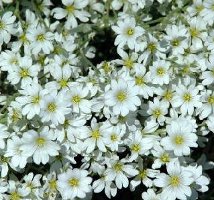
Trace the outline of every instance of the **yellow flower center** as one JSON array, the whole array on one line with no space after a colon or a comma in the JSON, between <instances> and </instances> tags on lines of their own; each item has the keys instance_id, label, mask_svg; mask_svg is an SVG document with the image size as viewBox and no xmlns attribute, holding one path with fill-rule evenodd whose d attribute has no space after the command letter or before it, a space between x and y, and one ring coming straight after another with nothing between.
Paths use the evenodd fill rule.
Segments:
<instances>
[{"instance_id":1,"label":"yellow flower center","mask_svg":"<svg viewBox=\"0 0 214 200\"><path fill-rule=\"evenodd\" d=\"M116 133L112 133L110 137L112 141L115 141L113 142L117 141L118 137Z\"/></svg>"},{"instance_id":2,"label":"yellow flower center","mask_svg":"<svg viewBox=\"0 0 214 200\"><path fill-rule=\"evenodd\" d=\"M195 28L190 28L190 33L192 37L197 37L198 36L200 32Z\"/></svg>"},{"instance_id":3,"label":"yellow flower center","mask_svg":"<svg viewBox=\"0 0 214 200\"><path fill-rule=\"evenodd\" d=\"M190 66L184 66L182 70L182 74L184 74L184 75L189 73L190 71Z\"/></svg>"},{"instance_id":4,"label":"yellow flower center","mask_svg":"<svg viewBox=\"0 0 214 200\"><path fill-rule=\"evenodd\" d=\"M0 158L0 163L8 162L8 158L1 155Z\"/></svg>"},{"instance_id":5,"label":"yellow flower center","mask_svg":"<svg viewBox=\"0 0 214 200\"><path fill-rule=\"evenodd\" d=\"M107 73L111 71L111 68L108 62L104 62L102 66L105 73Z\"/></svg>"},{"instance_id":6,"label":"yellow flower center","mask_svg":"<svg viewBox=\"0 0 214 200\"><path fill-rule=\"evenodd\" d=\"M31 102L33 104L38 104L40 100L40 96L33 96Z\"/></svg>"},{"instance_id":7,"label":"yellow flower center","mask_svg":"<svg viewBox=\"0 0 214 200\"><path fill-rule=\"evenodd\" d=\"M160 160L164 163L166 163L170 161L170 158L168 153L163 153L160 158Z\"/></svg>"},{"instance_id":8,"label":"yellow flower center","mask_svg":"<svg viewBox=\"0 0 214 200\"><path fill-rule=\"evenodd\" d=\"M168 90L164 93L163 98L169 101L172 99L173 95L172 91Z\"/></svg>"},{"instance_id":9,"label":"yellow flower center","mask_svg":"<svg viewBox=\"0 0 214 200\"><path fill-rule=\"evenodd\" d=\"M58 55L62 53L63 53L63 47L62 49L59 45L55 45L53 51L53 53Z\"/></svg>"},{"instance_id":10,"label":"yellow flower center","mask_svg":"<svg viewBox=\"0 0 214 200\"><path fill-rule=\"evenodd\" d=\"M129 57L128 59L124 61L124 66L125 66L129 69L131 69L133 66L133 62Z\"/></svg>"},{"instance_id":11,"label":"yellow flower center","mask_svg":"<svg viewBox=\"0 0 214 200\"><path fill-rule=\"evenodd\" d=\"M132 36L134 33L134 29L132 28L128 28L127 30L127 34L128 36Z\"/></svg>"},{"instance_id":12,"label":"yellow flower center","mask_svg":"<svg viewBox=\"0 0 214 200\"><path fill-rule=\"evenodd\" d=\"M186 92L183 96L183 100L186 102L190 102L192 99L192 98L191 94L187 93Z\"/></svg>"},{"instance_id":13,"label":"yellow flower center","mask_svg":"<svg viewBox=\"0 0 214 200\"><path fill-rule=\"evenodd\" d=\"M72 187L78 187L79 185L79 180L75 178L71 178L69 181L69 185Z\"/></svg>"},{"instance_id":14,"label":"yellow flower center","mask_svg":"<svg viewBox=\"0 0 214 200\"><path fill-rule=\"evenodd\" d=\"M73 12L75 9L74 5L68 5L66 8L67 12L69 13L73 13Z\"/></svg>"},{"instance_id":15,"label":"yellow flower center","mask_svg":"<svg viewBox=\"0 0 214 200\"><path fill-rule=\"evenodd\" d=\"M53 102L52 102L48 104L48 111L51 112L55 112L57 107L55 103Z\"/></svg>"},{"instance_id":16,"label":"yellow flower center","mask_svg":"<svg viewBox=\"0 0 214 200\"><path fill-rule=\"evenodd\" d=\"M213 103L214 105L214 96L209 96L207 102L208 100L208 103L212 105Z\"/></svg>"},{"instance_id":17,"label":"yellow flower center","mask_svg":"<svg viewBox=\"0 0 214 200\"><path fill-rule=\"evenodd\" d=\"M140 145L141 144L133 144L131 148L131 150L135 152L139 152L141 148Z\"/></svg>"},{"instance_id":18,"label":"yellow flower center","mask_svg":"<svg viewBox=\"0 0 214 200\"><path fill-rule=\"evenodd\" d=\"M20 195L16 192L12 192L10 196L10 200L20 200L21 199Z\"/></svg>"},{"instance_id":19,"label":"yellow flower center","mask_svg":"<svg viewBox=\"0 0 214 200\"><path fill-rule=\"evenodd\" d=\"M154 110L153 111L153 116L157 118L162 114L161 110L158 108Z\"/></svg>"},{"instance_id":20,"label":"yellow flower center","mask_svg":"<svg viewBox=\"0 0 214 200\"><path fill-rule=\"evenodd\" d=\"M5 27L5 25L3 21L0 21L0 30L3 30Z\"/></svg>"},{"instance_id":21,"label":"yellow flower center","mask_svg":"<svg viewBox=\"0 0 214 200\"><path fill-rule=\"evenodd\" d=\"M137 76L136 75L135 80L136 85L143 85L145 83L143 77L139 76Z\"/></svg>"},{"instance_id":22,"label":"yellow flower center","mask_svg":"<svg viewBox=\"0 0 214 200\"><path fill-rule=\"evenodd\" d=\"M45 143L46 142L44 138L40 137L36 139L36 142L39 147L43 147Z\"/></svg>"},{"instance_id":23,"label":"yellow flower center","mask_svg":"<svg viewBox=\"0 0 214 200\"><path fill-rule=\"evenodd\" d=\"M171 45L175 47L179 46L180 42L180 40L176 38L177 39L175 39L171 41Z\"/></svg>"},{"instance_id":24,"label":"yellow flower center","mask_svg":"<svg viewBox=\"0 0 214 200\"><path fill-rule=\"evenodd\" d=\"M123 165L120 163L116 163L113 167L113 169L117 172L118 172L122 171Z\"/></svg>"},{"instance_id":25,"label":"yellow flower center","mask_svg":"<svg viewBox=\"0 0 214 200\"><path fill-rule=\"evenodd\" d=\"M100 138L101 135L99 129L95 129L97 130L93 130L91 133L91 137L96 140Z\"/></svg>"},{"instance_id":26,"label":"yellow flower center","mask_svg":"<svg viewBox=\"0 0 214 200\"><path fill-rule=\"evenodd\" d=\"M27 36L26 38L26 34L22 34L19 38L23 43L27 43L28 41Z\"/></svg>"},{"instance_id":27,"label":"yellow flower center","mask_svg":"<svg viewBox=\"0 0 214 200\"><path fill-rule=\"evenodd\" d=\"M163 76L165 73L165 69L163 67L159 67L159 69L158 67L156 71L158 76Z\"/></svg>"},{"instance_id":28,"label":"yellow flower center","mask_svg":"<svg viewBox=\"0 0 214 200\"><path fill-rule=\"evenodd\" d=\"M142 180L143 179L147 177L147 170L145 169L141 171L140 170L139 176Z\"/></svg>"},{"instance_id":29,"label":"yellow flower center","mask_svg":"<svg viewBox=\"0 0 214 200\"><path fill-rule=\"evenodd\" d=\"M25 68L21 69L19 73L22 79L23 78L28 77L29 76L29 72L28 69L23 69Z\"/></svg>"},{"instance_id":30,"label":"yellow flower center","mask_svg":"<svg viewBox=\"0 0 214 200\"><path fill-rule=\"evenodd\" d=\"M177 135L176 137L175 135L174 141L176 145L182 145L184 143L184 139L181 135Z\"/></svg>"},{"instance_id":31,"label":"yellow flower center","mask_svg":"<svg viewBox=\"0 0 214 200\"><path fill-rule=\"evenodd\" d=\"M41 42L45 40L45 35L43 34L39 34L38 36L37 34L37 39L36 40Z\"/></svg>"},{"instance_id":32,"label":"yellow flower center","mask_svg":"<svg viewBox=\"0 0 214 200\"><path fill-rule=\"evenodd\" d=\"M72 101L75 105L76 104L80 103L81 99L82 98L78 95L76 95L72 97Z\"/></svg>"},{"instance_id":33,"label":"yellow flower center","mask_svg":"<svg viewBox=\"0 0 214 200\"><path fill-rule=\"evenodd\" d=\"M49 181L49 186L51 190L56 190L57 186L56 180L53 179Z\"/></svg>"},{"instance_id":34,"label":"yellow flower center","mask_svg":"<svg viewBox=\"0 0 214 200\"><path fill-rule=\"evenodd\" d=\"M121 115L119 115L118 120L120 123L125 123L126 121L126 117Z\"/></svg>"},{"instance_id":35,"label":"yellow flower center","mask_svg":"<svg viewBox=\"0 0 214 200\"><path fill-rule=\"evenodd\" d=\"M152 53L156 51L156 47L157 48L155 43L154 42L150 42L152 43L149 43L147 47Z\"/></svg>"},{"instance_id":36,"label":"yellow flower center","mask_svg":"<svg viewBox=\"0 0 214 200\"><path fill-rule=\"evenodd\" d=\"M62 88L66 87L68 83L67 80L63 79L62 78L59 82L60 87Z\"/></svg>"},{"instance_id":37,"label":"yellow flower center","mask_svg":"<svg viewBox=\"0 0 214 200\"><path fill-rule=\"evenodd\" d=\"M197 12L199 13L200 12L204 9L204 6L202 5L198 5L195 7Z\"/></svg>"},{"instance_id":38,"label":"yellow flower center","mask_svg":"<svg viewBox=\"0 0 214 200\"><path fill-rule=\"evenodd\" d=\"M13 58L10 60L10 64L12 64L17 65L18 63L18 59L17 58Z\"/></svg>"},{"instance_id":39,"label":"yellow flower center","mask_svg":"<svg viewBox=\"0 0 214 200\"><path fill-rule=\"evenodd\" d=\"M125 91L119 91L116 95L116 99L120 102L124 102L127 98L127 95Z\"/></svg>"},{"instance_id":40,"label":"yellow flower center","mask_svg":"<svg viewBox=\"0 0 214 200\"><path fill-rule=\"evenodd\" d=\"M12 116L11 117L13 122L17 122L21 117L19 112L17 110L13 110Z\"/></svg>"},{"instance_id":41,"label":"yellow flower center","mask_svg":"<svg viewBox=\"0 0 214 200\"><path fill-rule=\"evenodd\" d=\"M180 178L178 176L174 175L175 176L171 176L170 179L170 186L171 184L174 188L175 187L179 186L180 182Z\"/></svg>"}]
</instances>

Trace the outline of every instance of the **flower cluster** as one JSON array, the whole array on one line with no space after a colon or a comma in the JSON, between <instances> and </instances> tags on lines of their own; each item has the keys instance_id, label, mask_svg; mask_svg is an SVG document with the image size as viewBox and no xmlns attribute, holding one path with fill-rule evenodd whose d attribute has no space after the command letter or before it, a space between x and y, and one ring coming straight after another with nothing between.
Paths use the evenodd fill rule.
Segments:
<instances>
[{"instance_id":1,"label":"flower cluster","mask_svg":"<svg viewBox=\"0 0 214 200\"><path fill-rule=\"evenodd\" d=\"M120 189L128 188L133 192L139 188L142 200L173 200L198 199L198 196L207 191L210 179L204 171L212 168L213 163L206 160L205 155L200 151L209 141L209 135L214 133L214 0L208 0L102 0L63 0L59 1L49 0L21 1L2 0L0 4L0 88L0 199L22 200L92 199L94 194L102 192L110 199L116 196Z\"/></svg>"}]
</instances>

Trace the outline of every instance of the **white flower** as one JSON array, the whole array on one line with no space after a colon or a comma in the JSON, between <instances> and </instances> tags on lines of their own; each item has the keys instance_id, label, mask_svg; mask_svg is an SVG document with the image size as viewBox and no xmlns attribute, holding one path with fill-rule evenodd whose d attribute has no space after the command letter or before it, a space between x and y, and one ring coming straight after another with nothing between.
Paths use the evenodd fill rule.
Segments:
<instances>
[{"instance_id":1,"label":"white flower","mask_svg":"<svg viewBox=\"0 0 214 200\"><path fill-rule=\"evenodd\" d=\"M16 101L23 105L22 114L27 116L28 119L32 119L35 115L39 115L41 108L41 107L43 104L43 100L45 93L46 95L48 91L42 89L41 85L34 81L31 85L24 87L19 92L24 96L20 96L16 98Z\"/></svg>"},{"instance_id":2,"label":"white flower","mask_svg":"<svg viewBox=\"0 0 214 200\"><path fill-rule=\"evenodd\" d=\"M123 46L127 44L130 49L134 49L136 45L136 39L144 33L144 29L139 26L136 26L136 22L134 18L130 17L126 17L124 21L119 21L117 22L117 26L112 26L113 31L114 30L116 34L118 34L115 40L115 45L118 45L118 47L122 48Z\"/></svg>"},{"instance_id":3,"label":"white flower","mask_svg":"<svg viewBox=\"0 0 214 200\"><path fill-rule=\"evenodd\" d=\"M86 149L86 153L91 153L96 147L97 146L100 151L105 152L107 151L105 145L107 141L106 142L105 135L104 135L106 128L108 131L109 125L110 124L104 125L106 124L99 125L101 124L97 123L95 119L92 119L91 124L91 128L89 128L85 130L83 130L84 132L85 138L88 138L84 140L84 145Z\"/></svg>"},{"instance_id":4,"label":"white flower","mask_svg":"<svg viewBox=\"0 0 214 200\"><path fill-rule=\"evenodd\" d=\"M27 198L25 197L29 194L24 190L22 189L18 183L19 182L17 182L13 180L9 180L8 183L9 183L8 185L8 189L7 193L9 193L8 198L4 198L7 199L14 199L17 198L15 199Z\"/></svg>"},{"instance_id":5,"label":"white flower","mask_svg":"<svg viewBox=\"0 0 214 200\"><path fill-rule=\"evenodd\" d=\"M206 122L209 130L212 130L210 131L214 132L214 122L213 124L214 119L214 115L211 115Z\"/></svg>"},{"instance_id":6,"label":"white flower","mask_svg":"<svg viewBox=\"0 0 214 200\"><path fill-rule=\"evenodd\" d=\"M107 146L113 151L118 151L118 146L122 144L122 137L124 136L125 132L125 128L118 125L114 126L110 125L110 127L109 128L105 130L104 136L107 144L105 145Z\"/></svg>"},{"instance_id":7,"label":"white flower","mask_svg":"<svg viewBox=\"0 0 214 200\"><path fill-rule=\"evenodd\" d=\"M197 111L198 114L199 112L199 116L201 120L205 118L214 113L214 95L213 91L209 90L206 91L202 92L201 97L202 95L201 100L203 104L204 105L200 107Z\"/></svg>"},{"instance_id":8,"label":"white flower","mask_svg":"<svg viewBox=\"0 0 214 200\"><path fill-rule=\"evenodd\" d=\"M172 155L170 154L172 154L169 150L169 152L164 150L164 148L159 145L155 145L153 150L151 151L153 156L156 157L156 158L153 163L152 166L153 169L157 169L161 167L161 166L166 164L172 160Z\"/></svg>"},{"instance_id":9,"label":"white flower","mask_svg":"<svg viewBox=\"0 0 214 200\"><path fill-rule=\"evenodd\" d=\"M155 178L156 176L159 172L158 170L148 169L150 168L145 168L143 165L143 160L140 158L139 157L137 165L138 169L138 173L136 177L130 182L130 187L132 191L134 191L136 187L142 183L147 187L151 187L153 184L153 180L152 182L151 178Z\"/></svg>"},{"instance_id":10,"label":"white flower","mask_svg":"<svg viewBox=\"0 0 214 200\"><path fill-rule=\"evenodd\" d=\"M202 175L202 166L196 166L198 165L192 166L190 166L190 165L185 168L190 171L192 174L192 176L194 180L195 184L192 185L195 186L191 189L194 190L191 192L196 192L195 190L199 191L200 192L204 192L208 191L208 186L206 185L208 185L210 181L206 176Z\"/></svg>"},{"instance_id":11,"label":"white flower","mask_svg":"<svg viewBox=\"0 0 214 200\"><path fill-rule=\"evenodd\" d=\"M73 199L76 197L81 198L81 199L85 197L87 192L88 193L89 193L91 189L90 184L92 182L92 178L90 177L88 177L88 171L75 168L76 169L69 169L64 173L58 175L57 185L61 195L63 199Z\"/></svg>"},{"instance_id":12,"label":"white flower","mask_svg":"<svg viewBox=\"0 0 214 200\"><path fill-rule=\"evenodd\" d=\"M161 174L157 175L155 180L154 181L155 186L163 188L162 189L161 197L162 196L168 200L175 200L176 198L179 199L184 200L188 198L186 197L190 197L191 193L190 184L192 184L193 180L192 175L189 171L182 167L181 167L179 162L177 161L173 161L175 162L171 162L167 165L167 169L168 175L164 173L159 173Z\"/></svg>"},{"instance_id":13,"label":"white flower","mask_svg":"<svg viewBox=\"0 0 214 200\"><path fill-rule=\"evenodd\" d=\"M148 154L148 151L153 147L153 143L150 138L144 137L142 137L142 133L139 131L137 131L131 134L130 135L127 140L127 144L129 147L131 151L131 155L129 159L131 160L135 160L137 159L139 155L143 155Z\"/></svg>"},{"instance_id":14,"label":"white flower","mask_svg":"<svg viewBox=\"0 0 214 200\"><path fill-rule=\"evenodd\" d=\"M110 181L116 180L115 181L117 188L121 189L122 187L127 188L129 183L129 181L127 177L132 177L138 174L138 171L130 164L126 164L127 161L124 159L118 160L120 159L116 156L112 157L108 164L108 167L105 173L105 176L107 176L107 180Z\"/></svg>"},{"instance_id":15,"label":"white flower","mask_svg":"<svg viewBox=\"0 0 214 200\"><path fill-rule=\"evenodd\" d=\"M19 65L20 55L19 53L7 50L8 51L1 52L0 57L0 62L1 70L4 71L9 71L9 72L13 71L13 69L18 67Z\"/></svg>"},{"instance_id":16,"label":"white flower","mask_svg":"<svg viewBox=\"0 0 214 200\"><path fill-rule=\"evenodd\" d=\"M52 122L54 125L63 124L65 120L65 115L70 113L71 112L71 108L68 108L68 102L67 102L65 97L65 93L62 92L57 94L57 92L56 91L52 91L52 93L44 96L44 102L41 109L40 115L43 122Z\"/></svg>"},{"instance_id":17,"label":"white flower","mask_svg":"<svg viewBox=\"0 0 214 200\"><path fill-rule=\"evenodd\" d=\"M166 31L167 35L165 37L166 40L170 42L171 52L172 50L172 55L176 56L176 54L183 54L185 49L188 48L187 34L187 30L185 26L181 24L177 24L179 25L169 25L166 27Z\"/></svg>"},{"instance_id":18,"label":"white flower","mask_svg":"<svg viewBox=\"0 0 214 200\"><path fill-rule=\"evenodd\" d=\"M203 46L203 42L207 36L206 27L206 22L200 17L193 17L188 20L189 26L190 24L189 31L189 36L191 36L192 48L195 50L201 49Z\"/></svg>"},{"instance_id":19,"label":"white flower","mask_svg":"<svg viewBox=\"0 0 214 200\"><path fill-rule=\"evenodd\" d=\"M150 97L148 96L153 96L153 88L148 84L149 82L149 77L147 72L146 74L146 68L142 65L136 65L134 69L135 73L135 84L138 89L138 93L143 96L143 98L147 99Z\"/></svg>"},{"instance_id":20,"label":"white flower","mask_svg":"<svg viewBox=\"0 0 214 200\"><path fill-rule=\"evenodd\" d=\"M21 147L23 143L21 139L17 136L16 135L9 139L8 138L7 145L7 150L5 154L6 157L10 157L10 164L12 168L21 167L19 168L24 168L26 166L27 162L28 155L21 150Z\"/></svg>"},{"instance_id":21,"label":"white flower","mask_svg":"<svg viewBox=\"0 0 214 200\"><path fill-rule=\"evenodd\" d=\"M204 44L207 48L209 50L213 53L214 53L214 31L213 30L211 31L210 32L207 38L206 39Z\"/></svg>"},{"instance_id":22,"label":"white flower","mask_svg":"<svg viewBox=\"0 0 214 200\"><path fill-rule=\"evenodd\" d=\"M201 16L203 16L204 21L210 25L212 25L214 22L213 18L214 18L213 8L214 4L214 2L211 0L204 0L203 4L204 8L201 12Z\"/></svg>"},{"instance_id":23,"label":"white flower","mask_svg":"<svg viewBox=\"0 0 214 200\"><path fill-rule=\"evenodd\" d=\"M122 60L115 60L115 64L116 63L125 67L124 69L127 70L132 70L137 65L137 61L138 55L135 53L130 54L132 55L127 54L126 52L120 49L118 49L118 54L121 56Z\"/></svg>"},{"instance_id":24,"label":"white flower","mask_svg":"<svg viewBox=\"0 0 214 200\"><path fill-rule=\"evenodd\" d=\"M19 64L18 66L14 66L14 68L9 72L8 79L12 84L18 84L20 81L21 79L21 83L23 87L28 85L32 83L32 79L33 77L37 77L38 73L39 73L40 69L39 65L35 64L34 66L32 59L28 56L26 56L19 59Z\"/></svg>"},{"instance_id":25,"label":"white flower","mask_svg":"<svg viewBox=\"0 0 214 200\"><path fill-rule=\"evenodd\" d=\"M3 177L7 176L9 168L8 167L9 159L5 156L5 152L1 150L0 151L0 165L1 177Z\"/></svg>"},{"instance_id":26,"label":"white flower","mask_svg":"<svg viewBox=\"0 0 214 200\"><path fill-rule=\"evenodd\" d=\"M38 54L39 52L43 51L43 53L48 54L53 50L53 46L52 42L53 38L53 34L50 32L46 32L45 28L42 26L37 26L36 28L34 27L28 30L27 35L30 41L30 48L32 49L32 53L34 54Z\"/></svg>"},{"instance_id":27,"label":"white flower","mask_svg":"<svg viewBox=\"0 0 214 200\"><path fill-rule=\"evenodd\" d=\"M205 61L207 62L205 63L206 67L208 70L202 72L201 79L203 79L202 84L205 85L209 85L213 83L214 83L214 55L212 55L208 58L210 59Z\"/></svg>"},{"instance_id":28,"label":"white flower","mask_svg":"<svg viewBox=\"0 0 214 200\"><path fill-rule=\"evenodd\" d=\"M91 111L91 103L88 99L87 101L87 96L89 95L89 91L88 88L78 83L73 83L69 85L69 92L68 90L67 95L72 106L72 111L76 113L80 113L81 112L86 113L90 113Z\"/></svg>"},{"instance_id":29,"label":"white flower","mask_svg":"<svg viewBox=\"0 0 214 200\"><path fill-rule=\"evenodd\" d=\"M185 86L181 84L180 84L176 87L176 91L174 96L172 99L172 106L176 108L179 107L182 115L186 115L187 113L190 115L192 115L195 107L201 107L202 103L200 101L200 96L198 95L199 91L199 89L194 85L196 84L192 84L188 86Z\"/></svg>"},{"instance_id":30,"label":"white flower","mask_svg":"<svg viewBox=\"0 0 214 200\"><path fill-rule=\"evenodd\" d=\"M88 5L89 1L87 0L62 0L63 5L65 5L65 8L58 8L58 7L53 9L54 18L59 19L67 18L67 22L66 20L65 25L67 27L75 27L78 25L76 17L77 18L82 22L86 22L90 19L88 19L91 15L86 11L82 10Z\"/></svg>"},{"instance_id":31,"label":"white flower","mask_svg":"<svg viewBox=\"0 0 214 200\"><path fill-rule=\"evenodd\" d=\"M26 182L23 184L23 188L22 188L26 193L31 194L29 193L33 193L35 194L39 192L39 187L41 187L41 185L40 180L42 176L41 174L36 174L34 177L34 175L32 172L28 174L23 177L23 180Z\"/></svg>"},{"instance_id":32,"label":"white flower","mask_svg":"<svg viewBox=\"0 0 214 200\"><path fill-rule=\"evenodd\" d=\"M170 62L168 62L163 60L159 60L152 63L154 64L151 66L150 65L149 71L147 75L148 75L149 78L150 76L150 81L154 84L160 84L158 85L168 84L169 82L169 77L170 71L169 66L170 68Z\"/></svg>"},{"instance_id":33,"label":"white flower","mask_svg":"<svg viewBox=\"0 0 214 200\"><path fill-rule=\"evenodd\" d=\"M138 90L135 85L135 82L129 81L131 82L126 82L125 80L121 79L117 80L119 81L113 80L111 82L111 90L107 91L105 94L105 104L111 107L113 107L113 113L117 115L122 114L120 115L125 116L131 111L135 111L137 108L141 103L141 102L138 96Z\"/></svg>"},{"instance_id":34,"label":"white flower","mask_svg":"<svg viewBox=\"0 0 214 200\"><path fill-rule=\"evenodd\" d=\"M147 64L150 60L153 57L157 59L165 59L166 55L164 53L166 50L166 48L162 47L161 46L157 38L156 38L150 34L148 34L148 35L144 40L148 41L147 42L146 47L145 45L141 45L144 47L141 49L143 52L139 57L138 61L141 62L143 61L143 64Z\"/></svg>"},{"instance_id":35,"label":"white flower","mask_svg":"<svg viewBox=\"0 0 214 200\"><path fill-rule=\"evenodd\" d=\"M168 112L168 108L169 106L167 102L161 101L157 98L154 98L153 100L154 102L149 101L149 103L148 107L149 107L147 111L148 114L151 115L151 119L157 120L157 121L161 126L165 120L165 116Z\"/></svg>"},{"instance_id":36,"label":"white flower","mask_svg":"<svg viewBox=\"0 0 214 200\"><path fill-rule=\"evenodd\" d=\"M11 11L7 11L9 12L5 12L1 18L0 16L0 50L1 48L1 47L3 43L3 42L7 43L9 42L11 38L11 34L14 34L16 32L14 26L13 22L14 23L16 19L16 18Z\"/></svg>"},{"instance_id":37,"label":"white flower","mask_svg":"<svg viewBox=\"0 0 214 200\"><path fill-rule=\"evenodd\" d=\"M171 124L166 126L166 130L168 134L168 136L163 138L161 141L161 145L163 146L165 150L172 150L176 156L189 155L190 153L190 147L196 147L199 145L196 143L198 138L196 134L193 132L193 128L191 124L189 124L187 120L183 119L179 119L175 121L170 122L172 123Z\"/></svg>"},{"instance_id":38,"label":"white flower","mask_svg":"<svg viewBox=\"0 0 214 200\"><path fill-rule=\"evenodd\" d=\"M187 8L187 10L190 16L193 16L198 15L202 17L203 16L202 13L203 9L204 11L204 6L203 2L204 4L203 0L194 0L192 5Z\"/></svg>"},{"instance_id":39,"label":"white flower","mask_svg":"<svg viewBox=\"0 0 214 200\"><path fill-rule=\"evenodd\" d=\"M145 200L161 200L161 198L160 194L156 194L153 189L148 189L147 191L142 193L142 199Z\"/></svg>"},{"instance_id":40,"label":"white flower","mask_svg":"<svg viewBox=\"0 0 214 200\"><path fill-rule=\"evenodd\" d=\"M58 152L60 149L59 145L52 141L53 140L48 127L44 127L40 133L37 132L33 130L29 130L29 131L24 133L22 138L23 142L23 145L19 148L30 157L31 156L33 156L33 160L36 164L40 164L40 163L44 164L48 163L49 159L49 156L55 156L59 154Z\"/></svg>"}]
</instances>

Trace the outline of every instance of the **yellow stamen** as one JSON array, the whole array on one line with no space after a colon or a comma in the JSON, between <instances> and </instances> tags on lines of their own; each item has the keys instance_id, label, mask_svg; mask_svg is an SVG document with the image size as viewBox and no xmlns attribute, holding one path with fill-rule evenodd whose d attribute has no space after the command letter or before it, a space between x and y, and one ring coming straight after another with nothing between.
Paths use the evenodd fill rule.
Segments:
<instances>
[{"instance_id":1,"label":"yellow stamen","mask_svg":"<svg viewBox=\"0 0 214 200\"><path fill-rule=\"evenodd\" d=\"M179 186L180 182L180 178L177 176L171 176L170 179L170 184L174 187L175 187Z\"/></svg>"},{"instance_id":2,"label":"yellow stamen","mask_svg":"<svg viewBox=\"0 0 214 200\"><path fill-rule=\"evenodd\" d=\"M116 95L117 100L120 102L122 102L126 100L127 99L127 95L126 92L122 91L119 91Z\"/></svg>"},{"instance_id":3,"label":"yellow stamen","mask_svg":"<svg viewBox=\"0 0 214 200\"><path fill-rule=\"evenodd\" d=\"M131 150L135 152L139 152L141 148L140 145L141 144L133 144L131 148Z\"/></svg>"},{"instance_id":4,"label":"yellow stamen","mask_svg":"<svg viewBox=\"0 0 214 200\"><path fill-rule=\"evenodd\" d=\"M95 129L97 130L93 130L91 133L91 136L92 138L97 140L98 139L99 139L101 135L99 129Z\"/></svg>"},{"instance_id":5,"label":"yellow stamen","mask_svg":"<svg viewBox=\"0 0 214 200\"><path fill-rule=\"evenodd\" d=\"M52 102L48 104L48 111L51 112L55 112L57 107L55 103L53 102Z\"/></svg>"},{"instance_id":6,"label":"yellow stamen","mask_svg":"<svg viewBox=\"0 0 214 200\"><path fill-rule=\"evenodd\" d=\"M69 180L69 185L72 187L78 187L79 185L79 180L75 178L73 178Z\"/></svg>"},{"instance_id":7,"label":"yellow stamen","mask_svg":"<svg viewBox=\"0 0 214 200\"><path fill-rule=\"evenodd\" d=\"M176 145L182 145L184 142L184 138L182 136L178 135L176 136L175 136L174 140Z\"/></svg>"},{"instance_id":8,"label":"yellow stamen","mask_svg":"<svg viewBox=\"0 0 214 200\"><path fill-rule=\"evenodd\" d=\"M183 96L183 100L186 102L190 102L192 98L191 94L187 93L186 92Z\"/></svg>"},{"instance_id":9,"label":"yellow stamen","mask_svg":"<svg viewBox=\"0 0 214 200\"><path fill-rule=\"evenodd\" d=\"M46 142L44 138L40 137L36 139L36 142L39 147L43 147L45 143Z\"/></svg>"},{"instance_id":10,"label":"yellow stamen","mask_svg":"<svg viewBox=\"0 0 214 200\"><path fill-rule=\"evenodd\" d=\"M134 29L130 28L127 29L127 34L128 36L132 36L134 33Z\"/></svg>"}]
</instances>

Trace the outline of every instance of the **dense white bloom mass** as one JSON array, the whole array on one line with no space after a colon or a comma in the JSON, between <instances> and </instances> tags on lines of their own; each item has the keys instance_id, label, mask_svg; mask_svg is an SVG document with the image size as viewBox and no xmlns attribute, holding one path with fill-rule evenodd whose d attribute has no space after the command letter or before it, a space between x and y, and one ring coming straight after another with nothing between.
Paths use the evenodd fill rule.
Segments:
<instances>
[{"instance_id":1,"label":"dense white bloom mass","mask_svg":"<svg viewBox=\"0 0 214 200\"><path fill-rule=\"evenodd\" d=\"M214 165L213 161L214 105L214 0L72 0L40 0L30 1L0 0L0 200L101 200L114 199L161 200L185 200L210 199L214 192L208 189L213 187L212 172Z\"/></svg>"}]
</instances>

